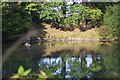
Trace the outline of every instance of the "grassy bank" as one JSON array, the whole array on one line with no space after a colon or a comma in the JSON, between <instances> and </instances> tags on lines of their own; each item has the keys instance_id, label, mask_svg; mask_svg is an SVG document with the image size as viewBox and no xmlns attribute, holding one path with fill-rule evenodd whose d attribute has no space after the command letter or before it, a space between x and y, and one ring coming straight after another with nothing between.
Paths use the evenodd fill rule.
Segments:
<instances>
[{"instance_id":1,"label":"grassy bank","mask_svg":"<svg viewBox=\"0 0 120 80\"><path fill-rule=\"evenodd\" d=\"M98 31L94 28L86 31L84 32L83 32L76 28L76 29L73 30L75 31L62 31L59 29L51 28L51 25L47 24L45 24L45 29L43 30L47 33L46 34L45 40L50 40L48 41L56 40L60 41L59 40L63 41L67 40L68 41L69 40L74 41L78 41L82 40L91 41L95 40L98 41L99 39Z\"/></svg>"}]
</instances>

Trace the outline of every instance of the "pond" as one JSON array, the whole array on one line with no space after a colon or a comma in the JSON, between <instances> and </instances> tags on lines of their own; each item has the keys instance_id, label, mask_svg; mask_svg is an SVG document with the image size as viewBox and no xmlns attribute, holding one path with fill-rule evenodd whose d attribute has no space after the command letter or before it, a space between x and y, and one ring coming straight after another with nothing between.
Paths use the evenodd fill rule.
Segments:
<instances>
[{"instance_id":1,"label":"pond","mask_svg":"<svg viewBox=\"0 0 120 80\"><path fill-rule=\"evenodd\" d=\"M23 45L19 46L7 59L3 64L2 69L2 77L5 78L12 76L15 72L16 74L18 69L21 65L26 69L31 68L32 70L31 74L32 73L36 74L39 73L40 70L44 71L46 75L54 74L55 75L50 77L53 78L67 78L65 79L74 78L113 78L117 78L120 76L118 72L119 70L119 65L118 59L120 51L120 43L116 43L100 42L71 42L67 41L69 42L58 42L40 43L35 43L30 47L26 47ZM5 53L4 53L7 48L6 46L10 45L6 43L3 43L3 55L5 55Z\"/></svg>"}]
</instances>

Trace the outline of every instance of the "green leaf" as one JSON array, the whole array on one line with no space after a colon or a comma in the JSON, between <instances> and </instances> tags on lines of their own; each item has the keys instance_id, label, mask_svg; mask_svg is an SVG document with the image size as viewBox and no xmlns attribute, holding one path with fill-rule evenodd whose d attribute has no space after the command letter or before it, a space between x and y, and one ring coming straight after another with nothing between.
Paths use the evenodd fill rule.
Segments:
<instances>
[{"instance_id":1,"label":"green leaf","mask_svg":"<svg viewBox=\"0 0 120 80\"><path fill-rule=\"evenodd\" d=\"M54 76L56 74L52 73L48 76L51 77L49 76Z\"/></svg>"},{"instance_id":2,"label":"green leaf","mask_svg":"<svg viewBox=\"0 0 120 80\"><path fill-rule=\"evenodd\" d=\"M24 69L23 66L20 66L18 70L18 74L21 75L24 73Z\"/></svg>"},{"instance_id":3,"label":"green leaf","mask_svg":"<svg viewBox=\"0 0 120 80\"><path fill-rule=\"evenodd\" d=\"M46 73L42 71L40 71L41 75L46 76Z\"/></svg>"},{"instance_id":4,"label":"green leaf","mask_svg":"<svg viewBox=\"0 0 120 80\"><path fill-rule=\"evenodd\" d=\"M26 70L23 74L21 75L26 76L31 72L31 69Z\"/></svg>"},{"instance_id":5,"label":"green leaf","mask_svg":"<svg viewBox=\"0 0 120 80\"><path fill-rule=\"evenodd\" d=\"M17 74L16 74L11 77L12 78L19 78L21 77Z\"/></svg>"}]
</instances>

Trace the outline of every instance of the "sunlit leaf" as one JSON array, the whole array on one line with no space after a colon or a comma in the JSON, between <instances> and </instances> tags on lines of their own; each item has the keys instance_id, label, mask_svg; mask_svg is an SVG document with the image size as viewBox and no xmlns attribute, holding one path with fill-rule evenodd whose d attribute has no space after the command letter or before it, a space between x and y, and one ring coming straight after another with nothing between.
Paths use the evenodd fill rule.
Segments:
<instances>
[{"instance_id":1,"label":"sunlit leaf","mask_svg":"<svg viewBox=\"0 0 120 80\"><path fill-rule=\"evenodd\" d=\"M22 75L24 73L24 69L23 66L20 66L18 70L18 74Z\"/></svg>"},{"instance_id":2,"label":"sunlit leaf","mask_svg":"<svg viewBox=\"0 0 120 80\"><path fill-rule=\"evenodd\" d=\"M11 77L12 78L19 78L21 77L17 74L16 74Z\"/></svg>"},{"instance_id":3,"label":"sunlit leaf","mask_svg":"<svg viewBox=\"0 0 120 80\"><path fill-rule=\"evenodd\" d=\"M46 76L46 73L40 70L41 75Z\"/></svg>"},{"instance_id":4,"label":"sunlit leaf","mask_svg":"<svg viewBox=\"0 0 120 80\"><path fill-rule=\"evenodd\" d=\"M23 74L23 76L27 76L31 71L31 69L26 70Z\"/></svg>"}]
</instances>

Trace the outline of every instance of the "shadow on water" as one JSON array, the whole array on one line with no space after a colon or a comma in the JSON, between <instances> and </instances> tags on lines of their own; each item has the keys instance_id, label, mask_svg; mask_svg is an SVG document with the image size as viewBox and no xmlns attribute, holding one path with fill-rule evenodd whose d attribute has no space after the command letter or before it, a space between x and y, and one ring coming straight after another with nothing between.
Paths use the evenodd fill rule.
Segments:
<instances>
[{"instance_id":1,"label":"shadow on water","mask_svg":"<svg viewBox=\"0 0 120 80\"><path fill-rule=\"evenodd\" d=\"M28 48L27 48L24 46L20 46L8 59L3 65L3 77L8 77L17 72L18 67L21 65L23 65L25 69L31 68L32 69L32 73L36 74L39 73L40 70L44 71L47 74L53 74L55 75L48 78L52 78L93 78L117 78L118 76L118 69L119 71L118 64L118 54L120 51L118 50L119 48L119 43L108 43L90 42L77 42L73 43L65 42L57 42L55 43L50 43L32 44L32 46Z\"/></svg>"}]
</instances>

